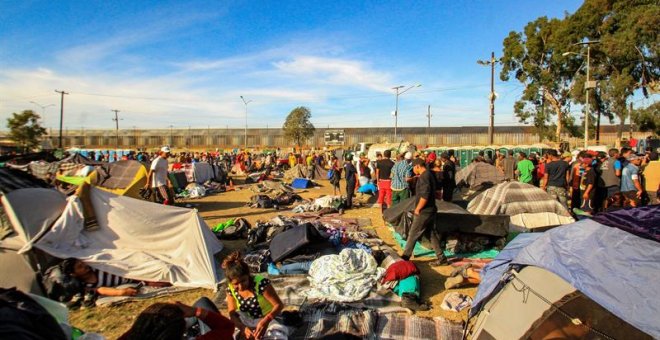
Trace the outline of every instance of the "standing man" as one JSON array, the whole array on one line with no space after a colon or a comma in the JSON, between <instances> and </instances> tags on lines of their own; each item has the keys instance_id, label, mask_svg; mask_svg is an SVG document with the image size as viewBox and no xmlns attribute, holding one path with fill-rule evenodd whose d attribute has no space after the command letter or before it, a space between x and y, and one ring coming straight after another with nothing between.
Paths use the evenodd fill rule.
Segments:
<instances>
[{"instance_id":1,"label":"standing man","mask_svg":"<svg viewBox=\"0 0 660 340\"><path fill-rule=\"evenodd\" d=\"M443 163L442 168L442 200L447 202L451 202L453 197L453 193L456 187L455 175L456 173L456 167L447 152L443 152L440 157Z\"/></svg>"},{"instance_id":2,"label":"standing man","mask_svg":"<svg viewBox=\"0 0 660 340\"><path fill-rule=\"evenodd\" d=\"M167 160L170 154L170 149L167 145L161 148L158 156L152 161L145 186L146 189L150 185L156 195L157 200L165 205L172 205L174 202L173 197L169 189L170 183L168 177L168 162Z\"/></svg>"},{"instance_id":3,"label":"standing man","mask_svg":"<svg viewBox=\"0 0 660 340\"><path fill-rule=\"evenodd\" d=\"M424 159L415 159L413 162L413 171L418 177L415 189L415 205L413 221L409 231L404 250L401 258L408 261L412 255L416 243L426 232L426 228L432 228L430 235L431 243L437 257L436 261L431 262L431 266L440 266L449 264L441 246L441 237L435 227L435 217L437 210L435 199L436 184L431 171L427 170Z\"/></svg>"},{"instance_id":4,"label":"standing man","mask_svg":"<svg viewBox=\"0 0 660 340\"><path fill-rule=\"evenodd\" d=\"M632 154L627 158L628 164L622 169L621 186L621 192L625 198L633 202L634 206L636 207L641 205L641 201L644 190L641 184L641 181L639 173L639 167L642 162L642 157Z\"/></svg>"},{"instance_id":5,"label":"standing man","mask_svg":"<svg viewBox=\"0 0 660 340\"><path fill-rule=\"evenodd\" d=\"M505 180L515 180L515 171L517 167L517 162L513 154L513 150L508 150L508 156L502 161L503 165L504 173Z\"/></svg>"},{"instance_id":6,"label":"standing man","mask_svg":"<svg viewBox=\"0 0 660 340\"><path fill-rule=\"evenodd\" d=\"M519 155L516 173L518 176L518 180L523 183L532 184L533 180L533 173L535 169L533 162L528 159L526 153L520 151Z\"/></svg>"},{"instance_id":7,"label":"standing man","mask_svg":"<svg viewBox=\"0 0 660 340\"><path fill-rule=\"evenodd\" d=\"M620 180L622 169L621 163L619 159L619 151L615 148L613 148L608 151L608 158L603 156L600 160L601 162L599 168L600 177L599 182L599 188L601 192L600 198L605 202L616 193L620 191ZM607 208L607 206L603 204L603 208Z\"/></svg>"},{"instance_id":8,"label":"standing man","mask_svg":"<svg viewBox=\"0 0 660 340\"><path fill-rule=\"evenodd\" d=\"M376 168L376 175L378 187L379 194L377 203L382 207L384 202L389 208L392 204L391 174L394 163L390 158L391 156L391 150L385 150L383 154L383 158L377 161Z\"/></svg>"},{"instance_id":9,"label":"standing man","mask_svg":"<svg viewBox=\"0 0 660 340\"><path fill-rule=\"evenodd\" d=\"M546 155L551 161L545 165L545 172L543 178L543 185L542 189L559 201L568 210L568 193L567 189L570 178L570 165L559 157L557 150L549 150Z\"/></svg>"},{"instance_id":10,"label":"standing man","mask_svg":"<svg viewBox=\"0 0 660 340\"><path fill-rule=\"evenodd\" d=\"M345 172L346 188L347 197L346 204L346 209L352 209L352 200L355 193L357 189L357 184L359 181L357 170L354 165L352 161L353 161L353 155L348 155L345 159L344 168Z\"/></svg>"},{"instance_id":11,"label":"standing man","mask_svg":"<svg viewBox=\"0 0 660 340\"><path fill-rule=\"evenodd\" d=\"M407 152L394 166L392 169L392 180L391 184L392 192L392 207L401 201L410 197L409 181L413 178L412 156L411 152Z\"/></svg>"}]
</instances>

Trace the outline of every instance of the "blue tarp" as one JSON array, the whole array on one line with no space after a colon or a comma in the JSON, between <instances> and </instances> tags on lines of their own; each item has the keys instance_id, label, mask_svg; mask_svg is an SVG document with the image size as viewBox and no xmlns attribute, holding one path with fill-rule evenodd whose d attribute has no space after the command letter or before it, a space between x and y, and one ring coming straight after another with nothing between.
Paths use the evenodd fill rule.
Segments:
<instances>
[{"instance_id":1,"label":"blue tarp","mask_svg":"<svg viewBox=\"0 0 660 340\"><path fill-rule=\"evenodd\" d=\"M531 265L543 268L559 276L585 295L626 322L656 338L660 338L660 323L657 318L660 313L660 243L642 238L620 229L606 226L592 220L583 220L539 234L535 240L517 237L500 255L500 262L489 264L483 276L471 314L476 314L479 308L498 288L498 283L512 265Z\"/></svg>"}]
</instances>

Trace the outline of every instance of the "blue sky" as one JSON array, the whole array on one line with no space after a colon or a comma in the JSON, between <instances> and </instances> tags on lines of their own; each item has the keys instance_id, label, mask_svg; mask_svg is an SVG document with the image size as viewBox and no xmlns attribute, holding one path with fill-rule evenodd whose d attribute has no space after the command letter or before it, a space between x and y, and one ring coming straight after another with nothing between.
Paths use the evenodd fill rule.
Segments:
<instances>
[{"instance_id":1,"label":"blue sky","mask_svg":"<svg viewBox=\"0 0 660 340\"><path fill-rule=\"evenodd\" d=\"M248 126L253 127L280 127L291 108L302 105L311 108L313 124L320 127L393 126L394 94L392 86L422 84L400 96L399 126L426 126L426 109L431 106L432 126L487 125L490 69L477 64L476 59L487 59L493 50L499 55L504 37L512 30L522 30L525 24L540 16L561 17L577 9L582 1L555 0L551 1L161 1L18 1L0 0L0 120L4 121L11 113L26 109L43 110L30 101L43 105L56 104L45 109L45 125L52 128L59 124L59 96L54 89L71 92L65 98L65 126L69 128L113 128L111 109L120 109L120 126L144 128L185 127L243 127L245 108L240 96L252 101L248 106ZM512 112L512 104L521 93L523 87L515 81L504 83L497 80L496 125L511 125L517 122Z\"/></svg>"}]
</instances>

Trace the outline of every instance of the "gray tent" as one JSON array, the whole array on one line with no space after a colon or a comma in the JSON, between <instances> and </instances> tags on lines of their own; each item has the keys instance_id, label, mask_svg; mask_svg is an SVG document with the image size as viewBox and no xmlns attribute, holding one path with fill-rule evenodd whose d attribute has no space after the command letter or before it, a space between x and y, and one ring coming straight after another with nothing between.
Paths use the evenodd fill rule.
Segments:
<instances>
[{"instance_id":1,"label":"gray tent","mask_svg":"<svg viewBox=\"0 0 660 340\"><path fill-rule=\"evenodd\" d=\"M43 295L43 291L39 278L40 274L57 260L38 249L22 254L18 253L27 243L43 231L47 230L60 216L67 204L65 195L55 190L42 188L25 188L14 190L1 197L2 207L0 215L4 215L7 229L11 229L9 234L0 240L0 273L11 273L11 275L0 275L0 287L16 287L25 292Z\"/></svg>"}]
</instances>

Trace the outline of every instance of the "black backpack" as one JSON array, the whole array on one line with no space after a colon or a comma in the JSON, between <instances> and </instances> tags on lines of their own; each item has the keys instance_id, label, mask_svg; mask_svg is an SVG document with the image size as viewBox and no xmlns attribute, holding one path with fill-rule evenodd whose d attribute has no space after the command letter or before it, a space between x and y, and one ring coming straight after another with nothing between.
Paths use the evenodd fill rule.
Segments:
<instances>
[{"instance_id":1,"label":"black backpack","mask_svg":"<svg viewBox=\"0 0 660 340\"><path fill-rule=\"evenodd\" d=\"M250 225L248 221L243 218L239 218L234 221L234 224L225 228L221 232L216 233L216 237L220 239L225 239L229 240L238 239L244 239L248 237L248 233L250 229Z\"/></svg>"}]
</instances>

